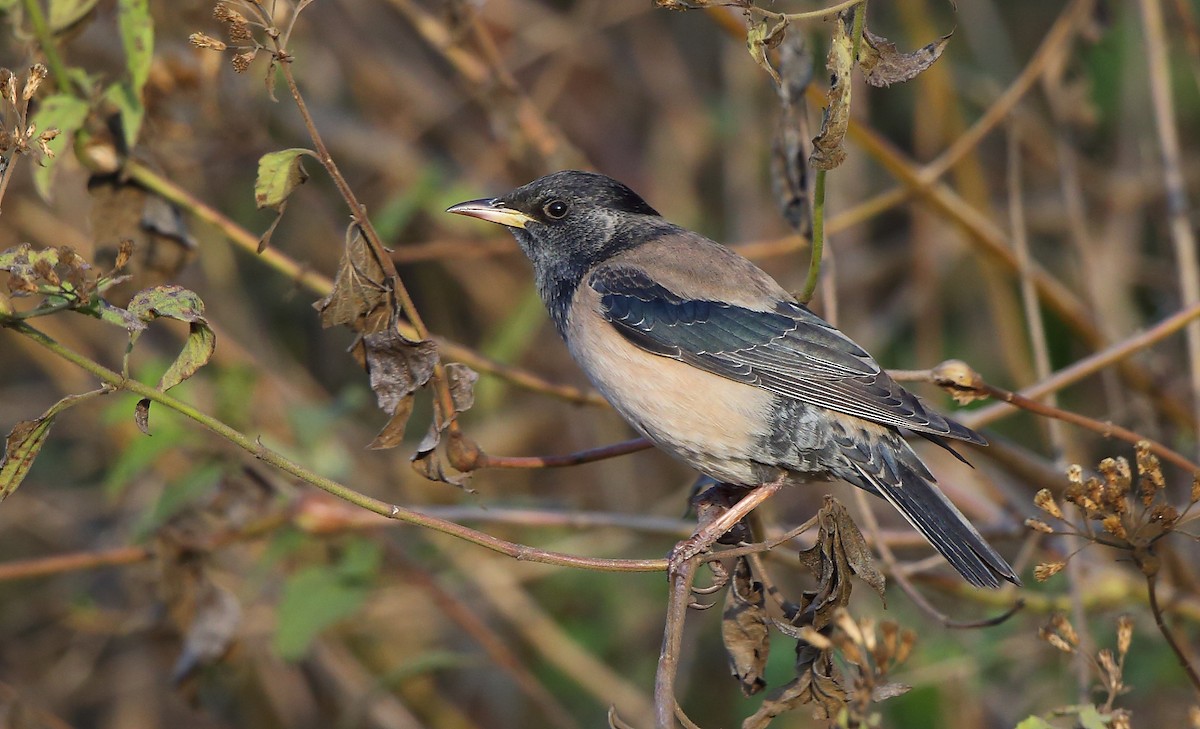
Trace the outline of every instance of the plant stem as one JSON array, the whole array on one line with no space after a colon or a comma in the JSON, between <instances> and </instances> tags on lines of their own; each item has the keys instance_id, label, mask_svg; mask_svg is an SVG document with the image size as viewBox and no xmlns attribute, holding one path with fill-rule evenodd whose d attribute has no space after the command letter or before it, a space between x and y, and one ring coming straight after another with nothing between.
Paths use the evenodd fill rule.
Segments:
<instances>
[{"instance_id":1,"label":"plant stem","mask_svg":"<svg viewBox=\"0 0 1200 729\"><path fill-rule=\"evenodd\" d=\"M186 403L151 386L125 377L66 347L42 332L22 321L9 321L7 326L95 376L115 389L124 390L158 403L191 419L259 459L314 486L364 509L386 517L453 536L520 560L601 571L626 572L649 572L666 570L666 560L630 560L581 557L542 550L511 542L441 519L372 498L338 482L320 475L266 447L259 438L252 438Z\"/></svg>"},{"instance_id":2,"label":"plant stem","mask_svg":"<svg viewBox=\"0 0 1200 729\"><path fill-rule=\"evenodd\" d=\"M810 257L810 263L804 287L799 298L801 302L807 304L813 297L819 277L824 243L824 232L826 177L827 170L818 169L815 173L811 250Z\"/></svg>"}]
</instances>

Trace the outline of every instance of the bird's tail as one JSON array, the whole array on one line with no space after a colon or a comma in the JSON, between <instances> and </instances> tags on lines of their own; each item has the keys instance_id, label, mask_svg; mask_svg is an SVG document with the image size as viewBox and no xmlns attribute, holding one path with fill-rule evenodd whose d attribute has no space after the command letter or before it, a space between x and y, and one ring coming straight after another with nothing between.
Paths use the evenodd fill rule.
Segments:
<instances>
[{"instance_id":1,"label":"bird's tail","mask_svg":"<svg viewBox=\"0 0 1200 729\"><path fill-rule=\"evenodd\" d=\"M878 444L872 451L869 461L850 459L850 473L841 474L846 480L885 499L901 513L907 521L923 535L968 582L979 587L999 588L1001 578L1017 585L1021 584L1012 567L984 539L968 520L938 488L934 479L907 444L897 437L897 448L889 444Z\"/></svg>"}]
</instances>

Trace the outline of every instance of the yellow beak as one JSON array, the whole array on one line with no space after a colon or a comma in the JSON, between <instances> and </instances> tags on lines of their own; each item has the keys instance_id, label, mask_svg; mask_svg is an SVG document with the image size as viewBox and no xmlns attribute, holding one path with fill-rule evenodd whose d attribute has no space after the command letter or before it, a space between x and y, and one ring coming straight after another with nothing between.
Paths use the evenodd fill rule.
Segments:
<instances>
[{"instance_id":1,"label":"yellow beak","mask_svg":"<svg viewBox=\"0 0 1200 729\"><path fill-rule=\"evenodd\" d=\"M479 199L460 203L447 208L446 212L456 214L468 216L514 228L522 228L536 219L524 213L506 206L496 200L490 199Z\"/></svg>"}]
</instances>

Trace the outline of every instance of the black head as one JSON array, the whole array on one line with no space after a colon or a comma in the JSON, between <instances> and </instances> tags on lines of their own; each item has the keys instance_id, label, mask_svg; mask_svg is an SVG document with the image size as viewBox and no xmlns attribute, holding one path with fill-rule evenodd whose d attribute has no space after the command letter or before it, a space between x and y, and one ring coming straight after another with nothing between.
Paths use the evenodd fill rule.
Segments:
<instances>
[{"instance_id":1,"label":"black head","mask_svg":"<svg viewBox=\"0 0 1200 729\"><path fill-rule=\"evenodd\" d=\"M449 207L448 212L475 217L507 226L534 265L539 290L561 331L570 299L579 281L588 270L619 252L638 246L677 228L663 220L659 214L627 186L604 175L589 172L566 170L544 176L497 198L470 201Z\"/></svg>"}]
</instances>

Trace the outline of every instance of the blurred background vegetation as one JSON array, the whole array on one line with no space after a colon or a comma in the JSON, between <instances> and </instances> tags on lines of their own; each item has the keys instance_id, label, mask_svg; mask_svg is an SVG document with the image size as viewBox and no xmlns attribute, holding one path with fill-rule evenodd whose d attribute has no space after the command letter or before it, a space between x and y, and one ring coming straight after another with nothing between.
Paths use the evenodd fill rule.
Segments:
<instances>
[{"instance_id":1,"label":"blurred background vegetation","mask_svg":"<svg viewBox=\"0 0 1200 729\"><path fill-rule=\"evenodd\" d=\"M375 517L272 468L166 407L155 406L146 437L134 422L135 395L118 391L63 413L21 489L0 504L0 727L603 727L610 705L633 726L648 726L666 595L663 574L606 573L519 562L445 535ZM1122 426L1197 459L1197 360L1180 329L1143 347L1130 338L1181 311L1196 319L1194 250L1186 256L1200 171L1200 7L1194 1L874 0L867 26L908 50L954 32L941 60L910 82L878 90L855 80L847 162L828 174L826 267L814 306L891 368L918 369L961 358L992 384L1018 391L1114 345L1129 350L1057 393L1058 407ZM631 438L631 430L588 392L533 292L527 263L503 230L441 213L451 203L495 194L561 167L590 167L627 182L669 219L740 248L792 290L802 288L810 246L784 220L770 170L781 104L770 76L747 53L744 10L725 7L675 13L643 0L316 0L299 13L289 42L290 68L331 154L372 219L447 361L464 361L483 373L462 429L489 454L561 454ZM263 257L253 251L275 214L255 208L256 161L269 151L313 145L294 104L263 51L254 59L189 44L193 32L234 44L208 1L148 2L154 52L141 61L124 28L139 2L5 0L0 63L23 79L32 62L48 62L52 74L32 102L67 89L83 103L60 139L52 167L19 157L0 201L0 248L68 246L103 269L122 239L135 240L130 280L106 294L120 306L143 287L173 282L199 293L218 344L211 362L173 394L310 469L387 502L426 511L540 549L602 557L659 558L690 529L684 513L695 474L654 450L566 469L480 470L464 489L420 478L408 461L432 414L427 393L418 398L407 441L395 450L365 450L385 421L362 370L347 353L353 333L321 327L311 303L326 294L343 252L348 210L322 167L311 158ZM951 630L892 587L885 607L867 590L854 596L855 616L893 619L920 634L911 658L890 677L914 689L879 705L883 727L1009 728L1036 714L1062 727L1089 717L1056 708L1106 703L1092 655L1117 645L1117 616L1130 614L1134 632L1118 706L1140 727L1184 726L1198 697L1147 606L1147 581L1126 552L1092 544L1044 584L1032 579L1034 564L1060 562L1088 540L1040 534L1022 526L1041 487L1062 498L1068 465L1134 454L1130 443L981 401L957 412L995 443L968 453L975 470L936 450L921 450L948 493L1023 573L1023 590L971 591L888 509L869 537L890 543L929 602L955 620L987 619L1025 597L1025 610L994 628ZM690 615L677 689L681 704L702 727L736 726L759 705L729 678L717 609ZM16 331L0 327L0 427L5 432L97 380ZM1186 650L1200 631L1198 555L1186 526L1157 545L1160 615ZM68 348L119 371L127 337L116 327L65 312L31 322ZM153 384L180 350L188 327L164 321L141 338L130 362L132 377ZM845 485L785 491L763 510L767 524L785 529L813 515L827 490L854 504ZM788 29L806 40L819 89L833 20L807 20ZM1056 611L1067 615L1082 644L1069 655L1038 635ZM791 679L794 653L778 639L765 678L773 688ZM1172 465L1163 470L1168 500L1184 509L1193 475ZM771 726L819 726L803 706ZM935 386L913 385L945 411L959 407ZM779 579L795 591L805 579L782 557ZM821 7L796 1L768 9L796 13ZM819 103L803 112L819 127Z\"/></svg>"}]
</instances>

